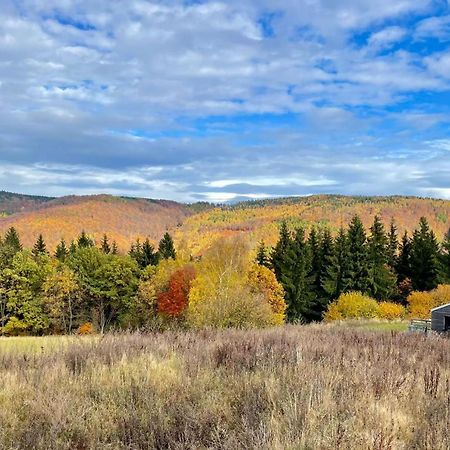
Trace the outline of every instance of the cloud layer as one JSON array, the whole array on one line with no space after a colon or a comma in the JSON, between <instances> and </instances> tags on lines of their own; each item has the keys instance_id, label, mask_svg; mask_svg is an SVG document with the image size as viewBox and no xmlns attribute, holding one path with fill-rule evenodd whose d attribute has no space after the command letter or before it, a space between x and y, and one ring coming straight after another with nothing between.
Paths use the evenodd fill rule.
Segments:
<instances>
[{"instance_id":1,"label":"cloud layer","mask_svg":"<svg viewBox=\"0 0 450 450\"><path fill-rule=\"evenodd\" d=\"M356 194L408 194L450 198L449 88L450 84L450 12L446 3L424 0L339 0L288 0L281 3L273 0L216 2L119 0L3 0L0 12L0 183L5 190L54 195L101 192L192 201L205 199L214 201L326 192Z\"/></svg>"}]
</instances>

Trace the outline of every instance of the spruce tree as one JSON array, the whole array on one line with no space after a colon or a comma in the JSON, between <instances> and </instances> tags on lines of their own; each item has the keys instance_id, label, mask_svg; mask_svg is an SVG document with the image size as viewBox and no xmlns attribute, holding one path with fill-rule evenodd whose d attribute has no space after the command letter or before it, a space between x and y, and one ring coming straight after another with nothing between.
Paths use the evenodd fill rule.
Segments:
<instances>
[{"instance_id":1,"label":"spruce tree","mask_svg":"<svg viewBox=\"0 0 450 450\"><path fill-rule=\"evenodd\" d=\"M111 252L111 246L110 246L108 238L106 234L104 234L101 243L101 251L106 254L112 253Z\"/></svg>"},{"instance_id":2,"label":"spruce tree","mask_svg":"<svg viewBox=\"0 0 450 450\"><path fill-rule=\"evenodd\" d=\"M55 252L55 256L59 261L64 262L67 257L69 253L69 251L66 246L65 240L62 238L60 242L57 246Z\"/></svg>"},{"instance_id":3,"label":"spruce tree","mask_svg":"<svg viewBox=\"0 0 450 450\"><path fill-rule=\"evenodd\" d=\"M411 279L411 240L409 239L407 231L405 231L402 238L399 248L399 253L396 264L396 268L397 278L399 283L407 279Z\"/></svg>"},{"instance_id":4,"label":"spruce tree","mask_svg":"<svg viewBox=\"0 0 450 450\"><path fill-rule=\"evenodd\" d=\"M158 252L159 256L163 259L176 259L176 252L172 238L168 232L166 232L161 240L160 240L158 248Z\"/></svg>"},{"instance_id":5,"label":"spruce tree","mask_svg":"<svg viewBox=\"0 0 450 450\"><path fill-rule=\"evenodd\" d=\"M115 239L112 243L111 250L111 254L113 255L117 255L118 253L118 247L116 242Z\"/></svg>"},{"instance_id":6,"label":"spruce tree","mask_svg":"<svg viewBox=\"0 0 450 450\"><path fill-rule=\"evenodd\" d=\"M39 235L35 244L32 251L32 254L37 257L38 256L47 255L48 253L45 242L41 233Z\"/></svg>"},{"instance_id":7,"label":"spruce tree","mask_svg":"<svg viewBox=\"0 0 450 450\"><path fill-rule=\"evenodd\" d=\"M144 268L150 265L158 265L159 253L154 252L154 247L150 242L148 238L147 238L142 245L139 258L138 263L141 268Z\"/></svg>"},{"instance_id":8,"label":"spruce tree","mask_svg":"<svg viewBox=\"0 0 450 450\"><path fill-rule=\"evenodd\" d=\"M69 252L72 256L73 255L75 254L77 250L77 246L75 242L72 240L69 248Z\"/></svg>"},{"instance_id":9,"label":"spruce tree","mask_svg":"<svg viewBox=\"0 0 450 450\"><path fill-rule=\"evenodd\" d=\"M83 230L78 238L77 243L78 248L86 248L93 247L94 245L94 243L92 239L88 236L84 230Z\"/></svg>"},{"instance_id":10,"label":"spruce tree","mask_svg":"<svg viewBox=\"0 0 450 450\"><path fill-rule=\"evenodd\" d=\"M308 321L313 320L316 316L313 306L315 295L313 289L313 280L311 276L311 255L305 237L304 229L300 228L295 231L294 239L289 247L280 267L281 271L281 282L285 291L285 298L287 305L287 309L286 314L289 321L305 320Z\"/></svg>"},{"instance_id":11,"label":"spruce tree","mask_svg":"<svg viewBox=\"0 0 450 450\"><path fill-rule=\"evenodd\" d=\"M351 256L349 242L347 234L342 226L335 240L332 252L325 259L325 269L321 280L323 289L327 294L329 300L334 300L338 298L341 293L347 292L350 288L352 281L352 273Z\"/></svg>"},{"instance_id":12,"label":"spruce tree","mask_svg":"<svg viewBox=\"0 0 450 450\"><path fill-rule=\"evenodd\" d=\"M3 243L3 245L9 247L12 251L17 252L22 250L22 245L20 241L19 235L17 231L14 227L10 227L7 231L4 238Z\"/></svg>"},{"instance_id":13,"label":"spruce tree","mask_svg":"<svg viewBox=\"0 0 450 450\"><path fill-rule=\"evenodd\" d=\"M373 224L370 229L370 235L367 246L368 256L368 289L371 295L378 299L388 298L393 294L395 287L395 276L388 265L389 252L388 251L390 242L386 235L384 227L379 217L375 216Z\"/></svg>"},{"instance_id":14,"label":"spruce tree","mask_svg":"<svg viewBox=\"0 0 450 450\"><path fill-rule=\"evenodd\" d=\"M450 284L450 228L445 235L441 246L441 250L439 258L440 266L440 276L442 283L446 284Z\"/></svg>"},{"instance_id":15,"label":"spruce tree","mask_svg":"<svg viewBox=\"0 0 450 450\"><path fill-rule=\"evenodd\" d=\"M397 254L399 246L397 234L397 228L393 219L392 218L388 235L387 256L387 263L392 270L395 270L397 263Z\"/></svg>"},{"instance_id":16,"label":"spruce tree","mask_svg":"<svg viewBox=\"0 0 450 450\"><path fill-rule=\"evenodd\" d=\"M321 284L320 277L323 261L320 242L321 237L318 233L315 227L312 228L308 237L308 245L311 257L311 275L313 282L313 287L316 297L320 297L322 289Z\"/></svg>"},{"instance_id":17,"label":"spruce tree","mask_svg":"<svg viewBox=\"0 0 450 450\"><path fill-rule=\"evenodd\" d=\"M285 266L285 261L289 250L292 245L292 238L285 221L283 221L280 226L279 237L277 244L273 250L270 258L272 266L278 281L281 282L282 280L282 273Z\"/></svg>"},{"instance_id":18,"label":"spruce tree","mask_svg":"<svg viewBox=\"0 0 450 450\"><path fill-rule=\"evenodd\" d=\"M256 257L255 259L257 264L265 267L270 268L270 259L268 255L267 249L265 245L264 241L261 241L258 246L257 251Z\"/></svg>"},{"instance_id":19,"label":"spruce tree","mask_svg":"<svg viewBox=\"0 0 450 450\"><path fill-rule=\"evenodd\" d=\"M439 269L439 263L438 258L439 250L439 246L433 231L430 229L426 218L422 217L419 223L419 228L415 230L411 243L411 277L414 290L425 291L434 289L438 285Z\"/></svg>"},{"instance_id":20,"label":"spruce tree","mask_svg":"<svg viewBox=\"0 0 450 450\"><path fill-rule=\"evenodd\" d=\"M367 248L367 240L365 230L360 218L356 214L351 221L347 232L349 247L351 258L350 262L351 264L351 282L349 287L349 290L359 291L364 293L368 293L368 271Z\"/></svg>"}]
</instances>

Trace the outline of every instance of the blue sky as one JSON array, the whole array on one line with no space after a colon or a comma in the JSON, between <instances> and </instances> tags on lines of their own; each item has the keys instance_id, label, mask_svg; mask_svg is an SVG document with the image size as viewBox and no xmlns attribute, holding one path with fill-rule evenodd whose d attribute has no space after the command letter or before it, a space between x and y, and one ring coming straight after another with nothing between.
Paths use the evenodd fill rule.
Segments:
<instances>
[{"instance_id":1,"label":"blue sky","mask_svg":"<svg viewBox=\"0 0 450 450\"><path fill-rule=\"evenodd\" d=\"M17 192L54 195L104 193L190 201L224 201L249 198L324 193L373 195L400 194L450 198L450 7L446 1L412 0L235 0L221 1L73 0L2 0L0 11L0 188Z\"/></svg>"}]
</instances>

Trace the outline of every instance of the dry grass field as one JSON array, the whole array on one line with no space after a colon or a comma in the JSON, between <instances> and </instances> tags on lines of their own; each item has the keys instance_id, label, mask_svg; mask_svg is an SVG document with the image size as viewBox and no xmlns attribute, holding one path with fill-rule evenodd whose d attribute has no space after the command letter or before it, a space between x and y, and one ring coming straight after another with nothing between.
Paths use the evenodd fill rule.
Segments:
<instances>
[{"instance_id":1,"label":"dry grass field","mask_svg":"<svg viewBox=\"0 0 450 450\"><path fill-rule=\"evenodd\" d=\"M238 331L168 332L160 334L125 334L94 337L0 338L0 449L334 449L425 449L450 449L450 341L443 338L329 325L306 326L292 326L260 331Z\"/></svg>"}]
</instances>

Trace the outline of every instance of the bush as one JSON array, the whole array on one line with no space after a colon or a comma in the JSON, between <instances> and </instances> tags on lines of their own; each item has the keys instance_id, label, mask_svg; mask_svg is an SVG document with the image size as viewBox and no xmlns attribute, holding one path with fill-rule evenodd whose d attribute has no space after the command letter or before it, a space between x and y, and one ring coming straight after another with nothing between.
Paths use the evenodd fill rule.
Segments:
<instances>
[{"instance_id":1,"label":"bush","mask_svg":"<svg viewBox=\"0 0 450 450\"><path fill-rule=\"evenodd\" d=\"M450 285L439 285L437 288L431 291L413 291L407 298L408 308L410 317L415 318L427 319L431 317L431 309L450 302Z\"/></svg>"},{"instance_id":2,"label":"bush","mask_svg":"<svg viewBox=\"0 0 450 450\"><path fill-rule=\"evenodd\" d=\"M358 319L361 318L376 318L378 315L378 305L377 301L359 292L349 292L340 295L336 301L330 304L324 316L324 320L328 322L338 320L354 318Z\"/></svg>"},{"instance_id":3,"label":"bush","mask_svg":"<svg viewBox=\"0 0 450 450\"><path fill-rule=\"evenodd\" d=\"M14 336L25 335L28 330L28 328L27 324L17 318L13 316L9 320L4 327L0 327L2 334L8 336Z\"/></svg>"},{"instance_id":4,"label":"bush","mask_svg":"<svg viewBox=\"0 0 450 450\"><path fill-rule=\"evenodd\" d=\"M378 305L378 313L377 315L379 319L394 320L403 319L406 315L406 308L400 304L389 302L380 302Z\"/></svg>"},{"instance_id":5,"label":"bush","mask_svg":"<svg viewBox=\"0 0 450 450\"><path fill-rule=\"evenodd\" d=\"M92 323L90 322L86 322L79 326L77 333L79 335L90 335L95 333L95 329Z\"/></svg>"}]
</instances>

